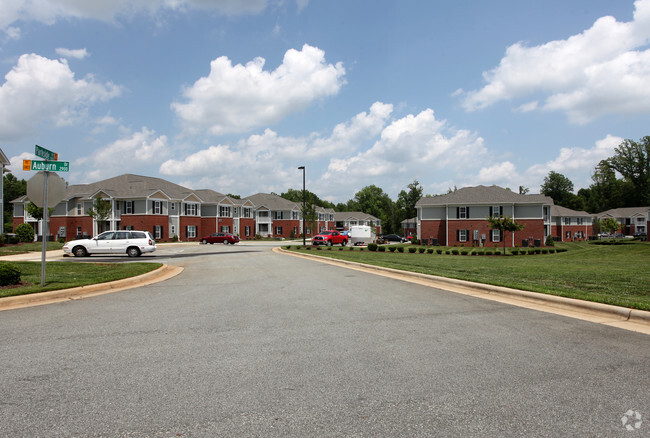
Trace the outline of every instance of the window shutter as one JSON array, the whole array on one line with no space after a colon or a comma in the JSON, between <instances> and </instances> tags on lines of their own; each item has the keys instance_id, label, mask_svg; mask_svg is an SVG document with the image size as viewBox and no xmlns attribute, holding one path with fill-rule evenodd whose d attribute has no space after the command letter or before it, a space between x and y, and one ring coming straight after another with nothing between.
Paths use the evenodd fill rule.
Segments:
<instances>
[{"instance_id":1,"label":"window shutter","mask_svg":"<svg viewBox=\"0 0 650 438\"><path fill-rule=\"evenodd\" d=\"M499 215L502 216L503 216L503 208L501 205L499 208Z\"/></svg>"},{"instance_id":2,"label":"window shutter","mask_svg":"<svg viewBox=\"0 0 650 438\"><path fill-rule=\"evenodd\" d=\"M468 207L466 207L466 216L469 220L470 216L470 208Z\"/></svg>"},{"instance_id":3,"label":"window shutter","mask_svg":"<svg viewBox=\"0 0 650 438\"><path fill-rule=\"evenodd\" d=\"M491 205L489 208L489 216L492 217L493 215L493 208Z\"/></svg>"},{"instance_id":4,"label":"window shutter","mask_svg":"<svg viewBox=\"0 0 650 438\"><path fill-rule=\"evenodd\" d=\"M460 239L460 230L456 230L456 240L459 241Z\"/></svg>"},{"instance_id":5,"label":"window shutter","mask_svg":"<svg viewBox=\"0 0 650 438\"><path fill-rule=\"evenodd\" d=\"M189 226L186 226L185 229L186 238L189 238Z\"/></svg>"},{"instance_id":6,"label":"window shutter","mask_svg":"<svg viewBox=\"0 0 650 438\"><path fill-rule=\"evenodd\" d=\"M456 210L456 218L460 218L460 207L457 207Z\"/></svg>"}]
</instances>

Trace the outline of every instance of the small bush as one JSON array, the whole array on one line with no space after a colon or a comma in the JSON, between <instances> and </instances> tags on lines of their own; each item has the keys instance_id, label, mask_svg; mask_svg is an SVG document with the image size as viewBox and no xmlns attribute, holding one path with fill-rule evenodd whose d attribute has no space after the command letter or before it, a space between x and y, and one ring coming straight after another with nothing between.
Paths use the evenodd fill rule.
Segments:
<instances>
[{"instance_id":1,"label":"small bush","mask_svg":"<svg viewBox=\"0 0 650 438\"><path fill-rule=\"evenodd\" d=\"M519 253L520 252L516 249L512 249L514 250L511 250L511 254L514 255L518 255Z\"/></svg>"},{"instance_id":2,"label":"small bush","mask_svg":"<svg viewBox=\"0 0 650 438\"><path fill-rule=\"evenodd\" d=\"M460 253L458 249L452 249L451 252L453 255L459 255L459 253Z\"/></svg>"},{"instance_id":3,"label":"small bush","mask_svg":"<svg viewBox=\"0 0 650 438\"><path fill-rule=\"evenodd\" d=\"M550 249L548 250L550 254L553 254L557 251L554 249Z\"/></svg>"},{"instance_id":4,"label":"small bush","mask_svg":"<svg viewBox=\"0 0 650 438\"><path fill-rule=\"evenodd\" d=\"M333 250L332 249L331 245L330 247L327 247L328 252L329 251Z\"/></svg>"},{"instance_id":5,"label":"small bush","mask_svg":"<svg viewBox=\"0 0 650 438\"><path fill-rule=\"evenodd\" d=\"M3 286L19 284L21 280L21 272L15 265L8 263L0 263L0 286Z\"/></svg>"},{"instance_id":6,"label":"small bush","mask_svg":"<svg viewBox=\"0 0 650 438\"><path fill-rule=\"evenodd\" d=\"M487 252L486 250L484 254L489 256L494 254L493 253L493 252L489 250Z\"/></svg>"},{"instance_id":7,"label":"small bush","mask_svg":"<svg viewBox=\"0 0 650 438\"><path fill-rule=\"evenodd\" d=\"M447 255L451 255L451 250L446 250L445 253Z\"/></svg>"},{"instance_id":8,"label":"small bush","mask_svg":"<svg viewBox=\"0 0 650 438\"><path fill-rule=\"evenodd\" d=\"M395 252L396 248L394 246L390 246L389 249L390 252Z\"/></svg>"},{"instance_id":9,"label":"small bush","mask_svg":"<svg viewBox=\"0 0 650 438\"><path fill-rule=\"evenodd\" d=\"M173 242L177 242L179 239L177 235L173 235L172 239L170 240Z\"/></svg>"},{"instance_id":10,"label":"small bush","mask_svg":"<svg viewBox=\"0 0 650 438\"><path fill-rule=\"evenodd\" d=\"M377 250L380 252L384 252L386 251L386 247L384 246L378 246Z\"/></svg>"},{"instance_id":11,"label":"small bush","mask_svg":"<svg viewBox=\"0 0 650 438\"><path fill-rule=\"evenodd\" d=\"M311 247L310 246L306 246L305 249L307 250L311 250Z\"/></svg>"},{"instance_id":12,"label":"small bush","mask_svg":"<svg viewBox=\"0 0 650 438\"><path fill-rule=\"evenodd\" d=\"M434 250L431 248L430 248L426 250L428 254L433 254Z\"/></svg>"},{"instance_id":13,"label":"small bush","mask_svg":"<svg viewBox=\"0 0 650 438\"><path fill-rule=\"evenodd\" d=\"M34 242L34 229L29 224L23 223L16 226L15 232L21 242Z\"/></svg>"},{"instance_id":14,"label":"small bush","mask_svg":"<svg viewBox=\"0 0 650 438\"><path fill-rule=\"evenodd\" d=\"M408 249L409 253L415 253L417 249L418 248L413 247L409 247Z\"/></svg>"},{"instance_id":15,"label":"small bush","mask_svg":"<svg viewBox=\"0 0 650 438\"><path fill-rule=\"evenodd\" d=\"M287 245L286 247L285 245L285 249L289 250L290 248L291 250L291 245Z\"/></svg>"},{"instance_id":16,"label":"small bush","mask_svg":"<svg viewBox=\"0 0 650 438\"><path fill-rule=\"evenodd\" d=\"M422 247L420 247L419 249L418 247L418 252L422 254L423 253L424 253L426 249Z\"/></svg>"},{"instance_id":17,"label":"small bush","mask_svg":"<svg viewBox=\"0 0 650 438\"><path fill-rule=\"evenodd\" d=\"M343 247L339 247L338 249L339 251L343 251L344 248Z\"/></svg>"},{"instance_id":18,"label":"small bush","mask_svg":"<svg viewBox=\"0 0 650 438\"><path fill-rule=\"evenodd\" d=\"M438 254L442 254L443 250L441 249L436 249L436 253Z\"/></svg>"},{"instance_id":19,"label":"small bush","mask_svg":"<svg viewBox=\"0 0 650 438\"><path fill-rule=\"evenodd\" d=\"M548 254L548 249L545 249L545 248L541 250L541 253L544 254Z\"/></svg>"},{"instance_id":20,"label":"small bush","mask_svg":"<svg viewBox=\"0 0 650 438\"><path fill-rule=\"evenodd\" d=\"M545 241L545 245L548 246L554 246L555 240L554 242L553 236L549 235L548 235Z\"/></svg>"},{"instance_id":21,"label":"small bush","mask_svg":"<svg viewBox=\"0 0 650 438\"><path fill-rule=\"evenodd\" d=\"M528 253L528 255L531 255L535 254L535 250L536 249L532 248L527 251Z\"/></svg>"},{"instance_id":22,"label":"small bush","mask_svg":"<svg viewBox=\"0 0 650 438\"><path fill-rule=\"evenodd\" d=\"M353 251L354 249L355 248L351 247L350 246L349 251Z\"/></svg>"},{"instance_id":23,"label":"small bush","mask_svg":"<svg viewBox=\"0 0 650 438\"><path fill-rule=\"evenodd\" d=\"M535 248L535 254L541 254L541 248Z\"/></svg>"},{"instance_id":24,"label":"small bush","mask_svg":"<svg viewBox=\"0 0 650 438\"><path fill-rule=\"evenodd\" d=\"M322 250L321 246L317 246L316 249L317 250L319 251Z\"/></svg>"},{"instance_id":25,"label":"small bush","mask_svg":"<svg viewBox=\"0 0 650 438\"><path fill-rule=\"evenodd\" d=\"M405 252L404 251L404 247L401 247L401 246L397 248L397 251L401 253Z\"/></svg>"},{"instance_id":26,"label":"small bush","mask_svg":"<svg viewBox=\"0 0 650 438\"><path fill-rule=\"evenodd\" d=\"M378 245L374 243L370 243L369 245L368 243L368 250L371 251L377 251Z\"/></svg>"},{"instance_id":27,"label":"small bush","mask_svg":"<svg viewBox=\"0 0 650 438\"><path fill-rule=\"evenodd\" d=\"M469 253L469 251L467 250L461 250L461 255L468 255Z\"/></svg>"}]
</instances>

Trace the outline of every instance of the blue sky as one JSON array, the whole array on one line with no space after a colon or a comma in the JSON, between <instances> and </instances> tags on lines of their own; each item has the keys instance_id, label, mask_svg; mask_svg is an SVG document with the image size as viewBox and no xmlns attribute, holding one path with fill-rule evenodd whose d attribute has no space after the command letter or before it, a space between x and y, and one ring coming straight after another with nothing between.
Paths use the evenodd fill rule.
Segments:
<instances>
[{"instance_id":1,"label":"blue sky","mask_svg":"<svg viewBox=\"0 0 650 438\"><path fill-rule=\"evenodd\" d=\"M524 185L536 194L551 169L569 177L577 188L589 186L594 166L626 138L637 140L650 133L650 0L550 0L542 2L493 1L281 0L5 0L0 5L0 146L13 164L9 167L17 177L28 179L32 173L22 171L22 159L33 157L35 143L59 153L60 160L70 161L70 172L61 174L70 184L87 183L129 172L160 177L195 189L204 188L246 196L260 192L281 192L302 187L301 165L306 166L307 188L325 200L345 202L366 185L378 185L393 198L413 180L418 180L427 194L445 193L449 187L495 184L515 190Z\"/></svg>"}]
</instances>

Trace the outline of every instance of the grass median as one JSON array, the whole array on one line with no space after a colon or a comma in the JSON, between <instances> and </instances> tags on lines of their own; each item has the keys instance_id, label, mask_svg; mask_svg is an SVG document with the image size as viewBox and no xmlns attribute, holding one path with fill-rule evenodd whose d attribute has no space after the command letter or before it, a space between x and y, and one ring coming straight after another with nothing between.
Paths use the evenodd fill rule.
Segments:
<instances>
[{"instance_id":1,"label":"grass median","mask_svg":"<svg viewBox=\"0 0 650 438\"><path fill-rule=\"evenodd\" d=\"M163 265L159 263L138 262L130 263L83 263L61 262L46 262L45 287L40 287L41 275L41 262L0 262L2 264L9 264L18 268L21 272L21 278L22 284L14 286L8 286L0 288L0 298L76 287L108 282L136 276L152 271Z\"/></svg>"},{"instance_id":2,"label":"grass median","mask_svg":"<svg viewBox=\"0 0 650 438\"><path fill-rule=\"evenodd\" d=\"M319 250L291 247L295 251L367 264L488 284L604 303L645 310L650 310L650 244L639 242L623 245L596 245L583 242L557 244L557 248L567 249L562 253L507 256L497 255L488 256L450 255L433 253L385 252L375 252L356 248L351 251L347 248L341 250L337 247ZM451 248L425 247L445 250Z\"/></svg>"}]
</instances>

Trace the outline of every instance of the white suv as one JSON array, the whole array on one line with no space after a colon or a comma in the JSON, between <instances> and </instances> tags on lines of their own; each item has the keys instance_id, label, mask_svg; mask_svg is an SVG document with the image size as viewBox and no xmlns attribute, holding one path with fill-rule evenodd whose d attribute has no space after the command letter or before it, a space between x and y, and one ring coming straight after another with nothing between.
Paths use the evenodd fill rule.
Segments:
<instances>
[{"instance_id":1,"label":"white suv","mask_svg":"<svg viewBox=\"0 0 650 438\"><path fill-rule=\"evenodd\" d=\"M74 240L65 243L63 247L63 251L65 255L72 254L78 257L88 256L92 254L126 254L131 257L136 257L144 253L154 252L156 248L155 241L150 233L146 231L119 230L117 231L107 231L98 235L91 239Z\"/></svg>"}]
</instances>

